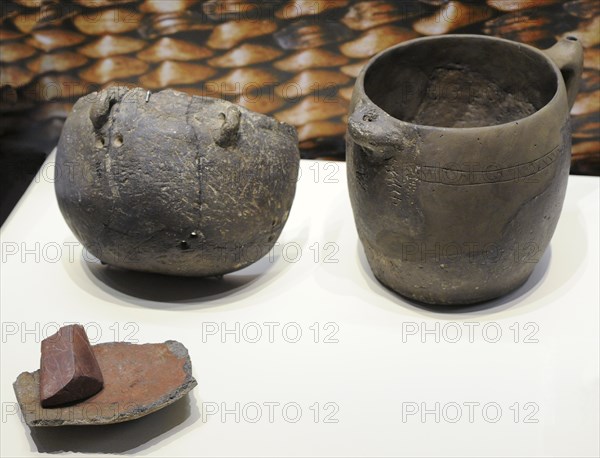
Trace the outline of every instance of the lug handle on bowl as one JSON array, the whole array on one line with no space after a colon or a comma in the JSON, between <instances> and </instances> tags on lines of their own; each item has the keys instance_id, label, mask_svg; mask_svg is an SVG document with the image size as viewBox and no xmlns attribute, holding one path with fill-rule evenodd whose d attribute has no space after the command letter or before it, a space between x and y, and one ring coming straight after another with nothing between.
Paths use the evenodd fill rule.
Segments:
<instances>
[{"instance_id":1,"label":"lug handle on bowl","mask_svg":"<svg viewBox=\"0 0 600 458\"><path fill-rule=\"evenodd\" d=\"M96 98L90 108L89 116L95 131L99 131L107 121L112 107L122 99L124 92L128 89L115 86L107 89L106 91L102 91L96 95Z\"/></svg>"},{"instance_id":2,"label":"lug handle on bowl","mask_svg":"<svg viewBox=\"0 0 600 458\"><path fill-rule=\"evenodd\" d=\"M214 133L213 138L216 144L221 147L225 148L235 143L237 139L242 115L240 110L235 105L230 105L225 112L220 114L223 121L221 127Z\"/></svg>"},{"instance_id":3,"label":"lug handle on bowl","mask_svg":"<svg viewBox=\"0 0 600 458\"><path fill-rule=\"evenodd\" d=\"M580 87L583 68L583 47L577 38L573 36L568 36L558 41L555 45L548 49L543 51L559 68L563 77L567 91L569 110L573 107L576 98Z\"/></svg>"}]
</instances>

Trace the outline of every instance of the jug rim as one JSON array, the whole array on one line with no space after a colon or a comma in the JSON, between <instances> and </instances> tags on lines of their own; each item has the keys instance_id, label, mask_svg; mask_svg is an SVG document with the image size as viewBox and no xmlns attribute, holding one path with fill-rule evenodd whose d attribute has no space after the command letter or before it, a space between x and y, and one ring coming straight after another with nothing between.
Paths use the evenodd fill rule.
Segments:
<instances>
[{"instance_id":1,"label":"jug rim","mask_svg":"<svg viewBox=\"0 0 600 458\"><path fill-rule=\"evenodd\" d=\"M447 34L441 35L420 37L403 42L385 49L375 55L365 64L356 80L355 87L360 87L361 93L357 100L364 99L371 103L380 112L393 121L406 126L427 130L441 130L445 132L469 132L498 129L524 121L529 121L551 110L551 106L561 97L561 86L563 90L567 113L571 113L568 107L566 86L561 72L557 64L543 51L531 45L499 37L476 34ZM530 115L503 123L490 125L467 127L447 127L415 123L397 118L389 113L378 104L374 102L365 89L365 77L367 73L375 63L385 56L394 52L398 49L405 48L415 44L430 41L443 41L451 39L477 40L495 42L502 42L518 49L524 48L543 59L553 69L556 80L556 86L553 95L545 104Z\"/></svg>"}]
</instances>

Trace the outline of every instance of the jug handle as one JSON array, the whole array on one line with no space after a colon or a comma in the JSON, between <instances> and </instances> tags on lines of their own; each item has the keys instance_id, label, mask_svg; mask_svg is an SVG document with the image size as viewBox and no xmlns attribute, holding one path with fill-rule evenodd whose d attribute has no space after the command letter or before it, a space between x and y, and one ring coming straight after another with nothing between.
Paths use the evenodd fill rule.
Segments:
<instances>
[{"instance_id":1,"label":"jug handle","mask_svg":"<svg viewBox=\"0 0 600 458\"><path fill-rule=\"evenodd\" d=\"M573 36L568 36L558 41L555 45L550 48L543 51L558 67L563 77L567 91L569 110L573 107L580 87L582 71L583 71L583 47L577 38Z\"/></svg>"}]
</instances>

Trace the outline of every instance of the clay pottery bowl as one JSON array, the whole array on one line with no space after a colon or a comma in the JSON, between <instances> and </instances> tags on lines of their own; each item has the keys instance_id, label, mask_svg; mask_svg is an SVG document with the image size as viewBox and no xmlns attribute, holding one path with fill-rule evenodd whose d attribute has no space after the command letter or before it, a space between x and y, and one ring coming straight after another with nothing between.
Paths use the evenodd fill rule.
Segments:
<instances>
[{"instance_id":1,"label":"clay pottery bowl","mask_svg":"<svg viewBox=\"0 0 600 458\"><path fill-rule=\"evenodd\" d=\"M217 276L243 268L263 257L274 245L288 217L294 196L299 166L298 135L293 127L223 100L194 96L171 90L151 94L140 88L113 87L78 99L65 123L57 150L55 188L60 209L68 225L86 249L106 264L133 270L185 276Z\"/></svg>"},{"instance_id":2,"label":"clay pottery bowl","mask_svg":"<svg viewBox=\"0 0 600 458\"><path fill-rule=\"evenodd\" d=\"M524 284L547 248L558 221L566 190L571 155L571 132L569 112L578 91L582 67L582 47L575 37L564 39L547 51L503 39L473 35L447 35L413 40L388 49L372 59L358 75L351 103L347 140L348 183L357 229L369 264L376 278L389 288L413 300L433 304L467 304L481 302L506 294Z\"/></svg>"}]
</instances>

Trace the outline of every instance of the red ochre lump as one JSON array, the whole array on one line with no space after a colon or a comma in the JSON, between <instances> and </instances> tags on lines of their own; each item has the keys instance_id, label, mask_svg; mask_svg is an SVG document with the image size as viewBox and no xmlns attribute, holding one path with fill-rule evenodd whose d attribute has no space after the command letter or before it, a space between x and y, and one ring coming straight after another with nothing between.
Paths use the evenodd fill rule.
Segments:
<instances>
[{"instance_id":1,"label":"red ochre lump","mask_svg":"<svg viewBox=\"0 0 600 458\"><path fill-rule=\"evenodd\" d=\"M54 407L77 402L90 397L102 390L103 386L103 376L83 326L79 325L62 326L56 334L43 339L41 346L40 393L40 399L42 407Z\"/></svg>"}]
</instances>

